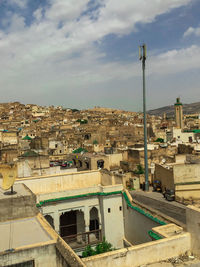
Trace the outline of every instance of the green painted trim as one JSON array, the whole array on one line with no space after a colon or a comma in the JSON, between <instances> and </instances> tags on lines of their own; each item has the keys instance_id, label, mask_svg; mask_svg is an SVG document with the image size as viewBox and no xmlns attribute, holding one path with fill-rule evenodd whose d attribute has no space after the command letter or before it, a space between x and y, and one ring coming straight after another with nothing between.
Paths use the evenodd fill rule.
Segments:
<instances>
[{"instance_id":1,"label":"green painted trim","mask_svg":"<svg viewBox=\"0 0 200 267\"><path fill-rule=\"evenodd\" d=\"M161 225L166 225L166 223L165 222L160 220L157 218L146 212L140 208L132 205L126 193L127 192L123 192L123 195L126 201L128 206L140 213L145 216L157 223Z\"/></svg>"},{"instance_id":2,"label":"green painted trim","mask_svg":"<svg viewBox=\"0 0 200 267\"><path fill-rule=\"evenodd\" d=\"M86 194L70 196L66 197L57 198L53 199L49 199L41 201L35 205L38 207L40 207L46 204L46 203L55 202L63 201L73 199L85 197L96 196L106 196L111 195L120 194L123 192L119 191L116 191L112 192L106 192L108 193L100 192L90 193Z\"/></svg>"},{"instance_id":3,"label":"green painted trim","mask_svg":"<svg viewBox=\"0 0 200 267\"><path fill-rule=\"evenodd\" d=\"M163 238L163 237L157 234L151 230L149 231L148 232L149 236L156 240L164 239Z\"/></svg>"},{"instance_id":4,"label":"green painted trim","mask_svg":"<svg viewBox=\"0 0 200 267\"><path fill-rule=\"evenodd\" d=\"M180 106L181 105L182 107L182 103L177 103L173 104L176 106Z\"/></svg>"},{"instance_id":5,"label":"green painted trim","mask_svg":"<svg viewBox=\"0 0 200 267\"><path fill-rule=\"evenodd\" d=\"M187 185L200 184L200 181L195 181L197 182L189 182L179 183L175 183L175 186L182 185Z\"/></svg>"}]
</instances>

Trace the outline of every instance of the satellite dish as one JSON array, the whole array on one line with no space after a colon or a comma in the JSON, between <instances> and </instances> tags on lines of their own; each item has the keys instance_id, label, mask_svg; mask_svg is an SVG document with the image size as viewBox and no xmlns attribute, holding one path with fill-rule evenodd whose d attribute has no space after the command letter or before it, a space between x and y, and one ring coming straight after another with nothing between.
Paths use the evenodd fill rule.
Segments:
<instances>
[{"instance_id":1,"label":"satellite dish","mask_svg":"<svg viewBox=\"0 0 200 267\"><path fill-rule=\"evenodd\" d=\"M11 188L13 185L15 181L15 177L14 174L12 174L11 172L9 173L8 174L3 176L3 180L2 187L3 190L7 190Z\"/></svg>"},{"instance_id":2,"label":"satellite dish","mask_svg":"<svg viewBox=\"0 0 200 267\"><path fill-rule=\"evenodd\" d=\"M162 160L162 164L165 164L166 163L166 159L164 157Z\"/></svg>"},{"instance_id":3,"label":"satellite dish","mask_svg":"<svg viewBox=\"0 0 200 267\"><path fill-rule=\"evenodd\" d=\"M6 171L2 172L3 174L2 189L5 190L5 191L10 189L11 187L11 193L13 193L13 185L15 181L16 175L15 169L13 164L11 165L7 165Z\"/></svg>"}]
</instances>

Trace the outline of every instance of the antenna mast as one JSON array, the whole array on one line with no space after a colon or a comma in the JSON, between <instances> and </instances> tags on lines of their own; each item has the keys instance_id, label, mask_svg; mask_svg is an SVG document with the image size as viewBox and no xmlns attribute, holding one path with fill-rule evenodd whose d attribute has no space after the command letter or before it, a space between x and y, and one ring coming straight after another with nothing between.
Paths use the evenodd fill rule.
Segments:
<instances>
[{"instance_id":1,"label":"antenna mast","mask_svg":"<svg viewBox=\"0 0 200 267\"><path fill-rule=\"evenodd\" d=\"M147 128L146 111L146 96L145 79L145 70L146 52L146 44L142 44L144 45L139 46L139 58L142 62L143 80L143 112L144 120L143 118L144 124L144 154L145 172L145 191L149 191L149 187L148 172L148 161L147 144Z\"/></svg>"}]
</instances>

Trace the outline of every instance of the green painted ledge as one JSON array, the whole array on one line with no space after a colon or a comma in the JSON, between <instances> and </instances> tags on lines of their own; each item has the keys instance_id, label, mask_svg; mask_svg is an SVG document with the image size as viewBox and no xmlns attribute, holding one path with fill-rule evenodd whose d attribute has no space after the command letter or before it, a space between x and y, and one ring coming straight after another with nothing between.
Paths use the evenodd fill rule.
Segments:
<instances>
[{"instance_id":1,"label":"green painted ledge","mask_svg":"<svg viewBox=\"0 0 200 267\"><path fill-rule=\"evenodd\" d=\"M132 205L126 193L127 192L123 192L123 195L126 201L128 206L133 209L145 216L157 223L161 225L166 225L166 223L165 222L160 220L157 218L146 212L140 208Z\"/></svg>"},{"instance_id":2,"label":"green painted ledge","mask_svg":"<svg viewBox=\"0 0 200 267\"><path fill-rule=\"evenodd\" d=\"M166 223L162 221L157 218L146 212L140 208L132 205L129 200L127 195L126 192L119 191L115 191L113 192L99 192L84 194L72 196L56 198L52 199L43 200L36 204L37 207L40 207L48 203L55 202L63 201L67 200L80 198L84 197L99 196L104 196L120 194L122 193L127 203L127 205L141 214L147 217L157 223L161 225L166 225Z\"/></svg>"},{"instance_id":3,"label":"green painted ledge","mask_svg":"<svg viewBox=\"0 0 200 267\"><path fill-rule=\"evenodd\" d=\"M84 194L71 196L58 198L53 199L49 199L41 201L35 206L40 207L46 204L46 203L55 202L63 201L67 200L80 198L85 197L96 196L100 195L98 196L106 196L111 195L120 194L123 192L119 191L116 191L112 192L106 192L108 193L103 192L99 192Z\"/></svg>"},{"instance_id":4,"label":"green painted ledge","mask_svg":"<svg viewBox=\"0 0 200 267\"><path fill-rule=\"evenodd\" d=\"M156 240L164 239L163 238L163 237L157 234L151 230L149 231L148 232L149 236Z\"/></svg>"}]
</instances>

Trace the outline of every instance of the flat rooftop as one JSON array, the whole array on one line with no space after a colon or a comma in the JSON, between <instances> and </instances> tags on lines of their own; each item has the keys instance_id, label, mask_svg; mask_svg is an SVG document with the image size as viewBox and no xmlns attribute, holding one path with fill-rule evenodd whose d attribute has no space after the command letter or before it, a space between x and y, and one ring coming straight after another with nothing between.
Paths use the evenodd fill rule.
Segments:
<instances>
[{"instance_id":1,"label":"flat rooftop","mask_svg":"<svg viewBox=\"0 0 200 267\"><path fill-rule=\"evenodd\" d=\"M21 197L30 196L32 195L30 191L22 184L19 184L15 183L13 187L13 189L15 193L15 194L12 195L8 193L10 193L10 190L4 191L1 187L2 178L1 180L0 178L0 200L7 199L16 198Z\"/></svg>"},{"instance_id":2,"label":"flat rooftop","mask_svg":"<svg viewBox=\"0 0 200 267\"><path fill-rule=\"evenodd\" d=\"M17 220L13 220L0 223L0 235L1 239L0 246L0 252L7 251L5 250L10 250L26 246L37 244L39 245L39 244L53 240L53 238L45 231L43 227L38 220L37 217L33 217L29 218L25 218Z\"/></svg>"}]
</instances>

